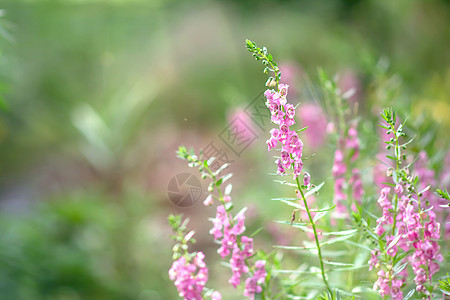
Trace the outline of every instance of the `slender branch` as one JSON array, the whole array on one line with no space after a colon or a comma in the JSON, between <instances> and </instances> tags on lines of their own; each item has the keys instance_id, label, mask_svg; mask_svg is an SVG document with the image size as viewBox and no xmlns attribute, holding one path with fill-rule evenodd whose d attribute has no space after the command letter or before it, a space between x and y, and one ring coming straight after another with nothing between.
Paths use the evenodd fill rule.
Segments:
<instances>
[{"instance_id":1,"label":"slender branch","mask_svg":"<svg viewBox=\"0 0 450 300\"><path fill-rule=\"evenodd\" d=\"M323 280L329 293L332 294L331 290L325 276L324 265L320 246L319 239L317 233L316 227L308 206L307 202L301 187L298 177L297 176L296 181L297 185L302 197L309 219L311 223L315 238L316 245L318 250L318 254L319 258L321 271Z\"/></svg>"}]
</instances>

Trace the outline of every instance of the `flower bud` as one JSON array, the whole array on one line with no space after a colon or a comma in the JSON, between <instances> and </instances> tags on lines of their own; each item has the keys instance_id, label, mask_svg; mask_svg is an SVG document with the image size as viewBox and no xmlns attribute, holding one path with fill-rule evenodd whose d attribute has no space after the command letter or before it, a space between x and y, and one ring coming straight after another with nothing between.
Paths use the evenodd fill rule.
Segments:
<instances>
[{"instance_id":1,"label":"flower bud","mask_svg":"<svg viewBox=\"0 0 450 300\"><path fill-rule=\"evenodd\" d=\"M276 86L276 82L274 78L272 77L271 77L266 81L265 85L268 87L274 87Z\"/></svg>"},{"instance_id":2,"label":"flower bud","mask_svg":"<svg viewBox=\"0 0 450 300\"><path fill-rule=\"evenodd\" d=\"M311 177L309 173L307 172L305 172L303 180L303 184L307 187L311 186L310 185L310 179Z\"/></svg>"}]
</instances>

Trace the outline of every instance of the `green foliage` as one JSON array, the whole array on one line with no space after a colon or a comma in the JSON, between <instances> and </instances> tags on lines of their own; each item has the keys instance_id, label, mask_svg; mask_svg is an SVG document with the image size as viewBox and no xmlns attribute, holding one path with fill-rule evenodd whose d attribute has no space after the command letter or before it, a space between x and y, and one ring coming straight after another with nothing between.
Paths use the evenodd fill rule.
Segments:
<instances>
[{"instance_id":1,"label":"green foliage","mask_svg":"<svg viewBox=\"0 0 450 300\"><path fill-rule=\"evenodd\" d=\"M446 201L450 201L450 195L446 189L444 190L437 189L436 191L437 195L443 199L448 200Z\"/></svg>"},{"instance_id":2,"label":"green foliage","mask_svg":"<svg viewBox=\"0 0 450 300\"><path fill-rule=\"evenodd\" d=\"M170 244L163 244L153 236L149 236L147 226L151 210L148 196L129 191L120 207L106 195L92 190L71 193L50 199L46 202L34 205L31 211L22 215L0 214L0 224L4 230L0 238L0 287L1 299L111 299L138 298L140 294L146 293L155 298L172 298L176 296L169 290L161 290L159 286L167 284L166 276L154 272L155 269L164 268L170 263L170 257L165 257L170 250ZM154 247L155 243L160 243L160 247Z\"/></svg>"},{"instance_id":3,"label":"green foliage","mask_svg":"<svg viewBox=\"0 0 450 300\"><path fill-rule=\"evenodd\" d=\"M439 280L439 284L438 286L439 288L444 294L449 295L450 295L450 277L447 273L447 276L444 278Z\"/></svg>"},{"instance_id":4,"label":"green foliage","mask_svg":"<svg viewBox=\"0 0 450 300\"><path fill-rule=\"evenodd\" d=\"M256 44L248 39L246 39L245 44L247 49L251 52L253 57L257 60L261 60L262 63L265 67L263 71L265 75L270 73L268 72L273 72L275 77L269 77L266 83L266 86L271 87L277 86L279 84L281 77L281 72L276 63L274 62L273 57L268 51L266 47L259 48Z\"/></svg>"}]
</instances>

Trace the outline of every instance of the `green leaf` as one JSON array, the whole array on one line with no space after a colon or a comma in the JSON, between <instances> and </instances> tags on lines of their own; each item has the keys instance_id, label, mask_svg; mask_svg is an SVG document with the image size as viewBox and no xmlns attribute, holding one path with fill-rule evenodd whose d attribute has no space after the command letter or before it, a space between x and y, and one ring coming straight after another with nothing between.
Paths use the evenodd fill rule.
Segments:
<instances>
[{"instance_id":1,"label":"green leaf","mask_svg":"<svg viewBox=\"0 0 450 300\"><path fill-rule=\"evenodd\" d=\"M400 235L399 235L395 238L393 238L395 239L391 241L386 249L387 250L388 250L396 245L402 236Z\"/></svg>"},{"instance_id":2,"label":"green leaf","mask_svg":"<svg viewBox=\"0 0 450 300\"><path fill-rule=\"evenodd\" d=\"M226 211L230 211L233 207L233 203L231 202L227 202L227 204L226 202L224 206L226 210Z\"/></svg>"},{"instance_id":3,"label":"green leaf","mask_svg":"<svg viewBox=\"0 0 450 300\"><path fill-rule=\"evenodd\" d=\"M317 249L316 247L309 247L293 246L288 246L278 245L274 245L273 247L281 249L292 250L309 250L314 249L318 250Z\"/></svg>"},{"instance_id":4,"label":"green leaf","mask_svg":"<svg viewBox=\"0 0 450 300\"><path fill-rule=\"evenodd\" d=\"M291 201L281 200L277 200L285 203L288 205L299 209L306 210L304 207L297 203Z\"/></svg>"},{"instance_id":5,"label":"green leaf","mask_svg":"<svg viewBox=\"0 0 450 300\"><path fill-rule=\"evenodd\" d=\"M319 212L327 212L335 208L336 206L337 205L333 205L333 206L326 208L315 210L314 209L310 209L310 212L318 213Z\"/></svg>"},{"instance_id":6,"label":"green leaf","mask_svg":"<svg viewBox=\"0 0 450 300\"><path fill-rule=\"evenodd\" d=\"M438 196L449 201L450 201L450 196L447 190L445 189L446 190L437 189L436 192Z\"/></svg>"},{"instance_id":7,"label":"green leaf","mask_svg":"<svg viewBox=\"0 0 450 300\"><path fill-rule=\"evenodd\" d=\"M282 184L287 185L292 187L296 187L297 189L297 185L295 184L290 183L286 181L278 180L274 180L274 181L279 183Z\"/></svg>"},{"instance_id":8,"label":"green leaf","mask_svg":"<svg viewBox=\"0 0 450 300\"><path fill-rule=\"evenodd\" d=\"M322 183L316 186L305 193L304 194L305 198L307 198L313 194L317 192L323 187L324 183L323 181Z\"/></svg>"},{"instance_id":9,"label":"green leaf","mask_svg":"<svg viewBox=\"0 0 450 300\"><path fill-rule=\"evenodd\" d=\"M402 147L406 146L412 142L415 138L415 136L412 138L407 142L401 145Z\"/></svg>"},{"instance_id":10,"label":"green leaf","mask_svg":"<svg viewBox=\"0 0 450 300\"><path fill-rule=\"evenodd\" d=\"M223 183L230 179L233 175L234 174L230 173L228 174L223 177L222 178L222 183Z\"/></svg>"},{"instance_id":11,"label":"green leaf","mask_svg":"<svg viewBox=\"0 0 450 300\"><path fill-rule=\"evenodd\" d=\"M218 170L213 173L214 176L216 176L230 165L229 163L226 163L222 165Z\"/></svg>"},{"instance_id":12,"label":"green leaf","mask_svg":"<svg viewBox=\"0 0 450 300\"><path fill-rule=\"evenodd\" d=\"M285 221L275 221L278 223L282 224L289 225L295 228L298 228L306 232L314 233L313 232L313 230L307 226L306 227L306 223L297 223L293 222L293 223Z\"/></svg>"},{"instance_id":13,"label":"green leaf","mask_svg":"<svg viewBox=\"0 0 450 300\"><path fill-rule=\"evenodd\" d=\"M415 291L414 287L411 291L409 291L403 299L404 300L406 300L410 298L414 295Z\"/></svg>"},{"instance_id":14,"label":"green leaf","mask_svg":"<svg viewBox=\"0 0 450 300\"><path fill-rule=\"evenodd\" d=\"M329 235L336 235L341 236L348 235L352 235L357 232L357 229L352 229L350 230L339 231L331 232L322 233L322 235L326 236Z\"/></svg>"},{"instance_id":15,"label":"green leaf","mask_svg":"<svg viewBox=\"0 0 450 300\"><path fill-rule=\"evenodd\" d=\"M394 268L394 275L398 274L405 269L408 264L406 261L405 263L401 264L402 265L396 266Z\"/></svg>"},{"instance_id":16,"label":"green leaf","mask_svg":"<svg viewBox=\"0 0 450 300\"><path fill-rule=\"evenodd\" d=\"M257 235L258 233L264 229L264 227L261 227L259 228L252 233L249 237L253 237Z\"/></svg>"},{"instance_id":17,"label":"green leaf","mask_svg":"<svg viewBox=\"0 0 450 300\"><path fill-rule=\"evenodd\" d=\"M321 218L325 216L328 212L328 210L326 211L317 212L313 219L314 224L315 223Z\"/></svg>"},{"instance_id":18,"label":"green leaf","mask_svg":"<svg viewBox=\"0 0 450 300\"><path fill-rule=\"evenodd\" d=\"M356 286L358 287L353 288L351 292L354 293L370 293L377 294L379 295L377 291L374 291L372 287Z\"/></svg>"},{"instance_id":19,"label":"green leaf","mask_svg":"<svg viewBox=\"0 0 450 300\"><path fill-rule=\"evenodd\" d=\"M283 269L281 270L273 270L273 273L286 274L321 274L321 272L314 272L314 273L310 271L306 270L287 270Z\"/></svg>"},{"instance_id":20,"label":"green leaf","mask_svg":"<svg viewBox=\"0 0 450 300\"><path fill-rule=\"evenodd\" d=\"M323 263L328 265L341 266L355 266L354 264L350 263L349 263L333 262L324 260Z\"/></svg>"},{"instance_id":21,"label":"green leaf","mask_svg":"<svg viewBox=\"0 0 450 300\"><path fill-rule=\"evenodd\" d=\"M372 249L368 247L367 246L360 243L356 243L352 241L345 240L344 243L354 246L361 248L368 251L371 251Z\"/></svg>"},{"instance_id":22,"label":"green leaf","mask_svg":"<svg viewBox=\"0 0 450 300\"><path fill-rule=\"evenodd\" d=\"M348 234L350 235L341 236L333 238L330 239L325 241L321 242L321 245L329 245L346 240L353 236L355 234Z\"/></svg>"},{"instance_id":23,"label":"green leaf","mask_svg":"<svg viewBox=\"0 0 450 300\"><path fill-rule=\"evenodd\" d=\"M362 265L358 266L351 267L339 268L333 268L332 271L335 272L333 271L339 272L353 270L365 268L368 268L368 265Z\"/></svg>"},{"instance_id":24,"label":"green leaf","mask_svg":"<svg viewBox=\"0 0 450 300\"><path fill-rule=\"evenodd\" d=\"M230 194L232 190L232 185L231 183L227 185L224 191L225 195L230 195Z\"/></svg>"},{"instance_id":25,"label":"green leaf","mask_svg":"<svg viewBox=\"0 0 450 300\"><path fill-rule=\"evenodd\" d=\"M206 162L206 166L209 166L214 162L215 158L216 157L213 157L209 158Z\"/></svg>"},{"instance_id":26,"label":"green leaf","mask_svg":"<svg viewBox=\"0 0 450 300\"><path fill-rule=\"evenodd\" d=\"M275 201L297 201L300 199L296 198L290 198L283 197L279 198L273 198L270 200Z\"/></svg>"},{"instance_id":27,"label":"green leaf","mask_svg":"<svg viewBox=\"0 0 450 300\"><path fill-rule=\"evenodd\" d=\"M397 158L390 155L386 155L386 157L392 160L396 161L397 159Z\"/></svg>"}]
</instances>

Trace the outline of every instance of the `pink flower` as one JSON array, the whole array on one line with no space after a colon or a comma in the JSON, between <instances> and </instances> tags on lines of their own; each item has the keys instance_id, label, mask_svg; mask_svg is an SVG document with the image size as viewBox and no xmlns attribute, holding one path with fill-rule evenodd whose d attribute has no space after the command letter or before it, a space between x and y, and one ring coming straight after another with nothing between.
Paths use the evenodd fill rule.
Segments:
<instances>
[{"instance_id":1,"label":"pink flower","mask_svg":"<svg viewBox=\"0 0 450 300\"><path fill-rule=\"evenodd\" d=\"M285 105L286 115L288 118L293 119L295 115L295 109L293 105L289 103Z\"/></svg>"},{"instance_id":2,"label":"pink flower","mask_svg":"<svg viewBox=\"0 0 450 300\"><path fill-rule=\"evenodd\" d=\"M391 189L387 187L383 188L381 191L380 199L379 197L378 202L383 209L388 209L392 208L392 205L388 198L388 196L390 192Z\"/></svg>"},{"instance_id":3,"label":"pink flower","mask_svg":"<svg viewBox=\"0 0 450 300\"><path fill-rule=\"evenodd\" d=\"M257 293L261 293L262 292L262 288L260 285L264 283L267 274L265 270L265 261L261 260L259 260L255 262L255 270L253 276L253 277L247 279L245 283L245 287L244 296L246 296L250 298L250 299L254 299L254 295Z\"/></svg>"},{"instance_id":4,"label":"pink flower","mask_svg":"<svg viewBox=\"0 0 450 300\"><path fill-rule=\"evenodd\" d=\"M361 178L359 172L359 170L355 168L355 169L352 170L352 174L353 174L349 182L349 183L353 188L353 197L360 205L361 203L362 196L364 192L362 183Z\"/></svg>"},{"instance_id":5,"label":"pink flower","mask_svg":"<svg viewBox=\"0 0 450 300\"><path fill-rule=\"evenodd\" d=\"M278 88L279 92L269 89L264 94L267 100L266 105L271 110L271 121L280 127L271 129L271 137L267 142L269 151L274 148L280 143L282 151L281 154L281 159L278 159L274 162L278 165L277 173L281 175L285 174L292 166L292 172L294 179L300 175L303 165L301 158L302 155L303 145L296 132L289 129L289 127L295 124L295 109L293 105L287 102L286 98L288 91L288 86L284 84L279 84Z\"/></svg>"},{"instance_id":6,"label":"pink flower","mask_svg":"<svg viewBox=\"0 0 450 300\"><path fill-rule=\"evenodd\" d=\"M339 202L346 199L347 198L343 190L344 188L345 180L344 178L340 178L335 180L335 201L338 202Z\"/></svg>"},{"instance_id":7,"label":"pink flower","mask_svg":"<svg viewBox=\"0 0 450 300\"><path fill-rule=\"evenodd\" d=\"M245 263L245 254L241 251L237 245L235 245L232 256L230 260L231 267L233 274L229 281L233 286L235 289L240 283L242 274L249 272L248 268Z\"/></svg>"},{"instance_id":8,"label":"pink flower","mask_svg":"<svg viewBox=\"0 0 450 300\"><path fill-rule=\"evenodd\" d=\"M286 84L279 84L278 88L280 92L280 94L282 97L286 97L288 92L288 87L290 87Z\"/></svg>"},{"instance_id":9,"label":"pink flower","mask_svg":"<svg viewBox=\"0 0 450 300\"><path fill-rule=\"evenodd\" d=\"M393 299L398 300L402 300L403 298L403 294L401 290L401 285L402 287L403 281L398 279L396 280L392 280L391 287L391 295Z\"/></svg>"},{"instance_id":10,"label":"pink flower","mask_svg":"<svg viewBox=\"0 0 450 300\"><path fill-rule=\"evenodd\" d=\"M378 279L375 283L373 287L374 290L379 290L381 296L388 296L391 294L391 290L389 285L389 281L386 276L385 272L382 270L381 270L377 273L379 277Z\"/></svg>"},{"instance_id":11,"label":"pink flower","mask_svg":"<svg viewBox=\"0 0 450 300\"><path fill-rule=\"evenodd\" d=\"M353 161L355 161L359 155L359 141L357 137L357 131L355 126L351 126L348 131L348 136L346 142L346 149L347 147L350 151L351 154L352 152L351 159Z\"/></svg>"},{"instance_id":12,"label":"pink flower","mask_svg":"<svg viewBox=\"0 0 450 300\"><path fill-rule=\"evenodd\" d=\"M211 300L222 300L222 296L221 295L218 291L214 291L211 295Z\"/></svg>"},{"instance_id":13,"label":"pink flower","mask_svg":"<svg viewBox=\"0 0 450 300\"><path fill-rule=\"evenodd\" d=\"M284 175L285 171L285 166L283 164L282 160L278 159L274 162L276 163L278 167L277 172L280 175Z\"/></svg>"},{"instance_id":14,"label":"pink flower","mask_svg":"<svg viewBox=\"0 0 450 300\"><path fill-rule=\"evenodd\" d=\"M338 177L344 175L346 171L346 167L344 163L344 156L341 150L336 150L335 155L334 162L332 170L332 173L334 177Z\"/></svg>"},{"instance_id":15,"label":"pink flower","mask_svg":"<svg viewBox=\"0 0 450 300\"><path fill-rule=\"evenodd\" d=\"M308 189L310 185L310 181L311 177L309 173L307 172L305 172L303 181L303 185L307 187Z\"/></svg>"},{"instance_id":16,"label":"pink flower","mask_svg":"<svg viewBox=\"0 0 450 300\"><path fill-rule=\"evenodd\" d=\"M241 243L242 243L244 248L243 250L243 254L247 257L249 257L253 255L253 239L246 236L242 236L241 239Z\"/></svg>"},{"instance_id":17,"label":"pink flower","mask_svg":"<svg viewBox=\"0 0 450 300\"><path fill-rule=\"evenodd\" d=\"M227 118L229 123L233 123L234 126L237 126L233 129L235 132L239 132L239 140L245 140L250 139L254 137L254 132L257 130L254 122L251 118L246 112L244 108L238 108L227 113L228 117Z\"/></svg>"},{"instance_id":18,"label":"pink flower","mask_svg":"<svg viewBox=\"0 0 450 300\"><path fill-rule=\"evenodd\" d=\"M266 141L266 142L268 146L268 151L269 151L277 146L278 140L274 138L270 138L270 139Z\"/></svg>"},{"instance_id":19,"label":"pink flower","mask_svg":"<svg viewBox=\"0 0 450 300\"><path fill-rule=\"evenodd\" d=\"M356 103L360 101L361 99L360 95L361 93L362 88L361 86L361 82L357 75L353 70L349 69L345 70L343 70L339 75L338 86L340 89L344 94L349 91L349 90L354 89L355 93L348 98L348 99L350 103Z\"/></svg>"},{"instance_id":20,"label":"pink flower","mask_svg":"<svg viewBox=\"0 0 450 300\"><path fill-rule=\"evenodd\" d=\"M308 130L304 131L305 137L308 143L308 145L314 149L317 149L323 145L325 141L327 133L327 129L328 125L327 120L320 106L314 102L310 102L304 104L299 112L298 119L301 123L302 127L308 127Z\"/></svg>"},{"instance_id":21,"label":"pink flower","mask_svg":"<svg viewBox=\"0 0 450 300\"><path fill-rule=\"evenodd\" d=\"M245 230L245 218L244 211L238 212L231 222L225 208L222 204L217 207L216 218L212 219L214 225L210 232L210 233L214 235L215 240L220 242L222 246L217 250L223 259L231 254L230 262L232 273L229 283L236 288L241 282L242 274L246 274L250 271L245 259L250 257L254 254L253 245L253 239L246 236L241 236ZM261 276L261 260L256 267L256 271L252 278L256 278L257 284L262 284L257 281ZM256 292L261 292L261 287L259 286L255 287ZM250 288L248 292L249 297L254 294ZM229 197L228 195L223 198L226 202L225 197Z\"/></svg>"},{"instance_id":22,"label":"pink flower","mask_svg":"<svg viewBox=\"0 0 450 300\"><path fill-rule=\"evenodd\" d=\"M290 86L289 91L289 93L295 97L298 92L295 88L295 84L297 80L301 79L303 75L303 72L301 68L297 63L293 62L283 62L279 64L280 71L281 70L283 81Z\"/></svg>"},{"instance_id":23,"label":"pink flower","mask_svg":"<svg viewBox=\"0 0 450 300\"><path fill-rule=\"evenodd\" d=\"M192 299L199 300L203 299L202 292L206 283L208 279L208 270L203 260L205 256L202 252L197 252L193 259L192 263L188 262L184 256L181 257L173 262L172 266L169 271L169 277L174 283L179 293L179 295L185 299Z\"/></svg>"},{"instance_id":24,"label":"pink flower","mask_svg":"<svg viewBox=\"0 0 450 300\"><path fill-rule=\"evenodd\" d=\"M371 251L371 258L369 262L369 271L373 269L373 268L377 268L377 266L379 262L379 257L378 259L379 251L376 249L375 249Z\"/></svg>"}]
</instances>

